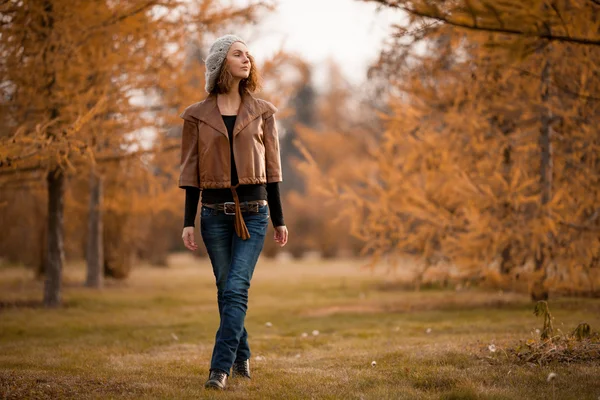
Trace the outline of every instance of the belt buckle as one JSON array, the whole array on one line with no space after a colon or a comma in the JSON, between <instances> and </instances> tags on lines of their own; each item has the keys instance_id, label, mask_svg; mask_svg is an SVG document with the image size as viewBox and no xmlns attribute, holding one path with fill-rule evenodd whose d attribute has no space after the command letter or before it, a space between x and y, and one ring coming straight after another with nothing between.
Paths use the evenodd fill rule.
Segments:
<instances>
[{"instance_id":1,"label":"belt buckle","mask_svg":"<svg viewBox=\"0 0 600 400\"><path fill-rule=\"evenodd\" d=\"M235 215L235 202L226 202L225 201L223 210L225 215ZM230 214L227 210L227 205L233 205L234 207L234 211L231 213Z\"/></svg>"}]
</instances>

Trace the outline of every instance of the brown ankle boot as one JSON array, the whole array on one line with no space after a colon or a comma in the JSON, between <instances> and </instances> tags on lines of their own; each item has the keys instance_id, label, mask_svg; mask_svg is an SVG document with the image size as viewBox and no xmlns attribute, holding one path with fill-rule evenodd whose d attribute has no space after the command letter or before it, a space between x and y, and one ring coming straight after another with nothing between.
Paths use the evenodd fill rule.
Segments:
<instances>
[{"instance_id":1,"label":"brown ankle boot","mask_svg":"<svg viewBox=\"0 0 600 400\"><path fill-rule=\"evenodd\" d=\"M245 378L250 379L250 371L249 360L246 360L242 361L238 361L234 362L232 369L232 378L237 376Z\"/></svg>"},{"instance_id":2,"label":"brown ankle boot","mask_svg":"<svg viewBox=\"0 0 600 400\"><path fill-rule=\"evenodd\" d=\"M208 388L221 390L225 389L227 381L228 375L224 371L218 370L211 370L210 373L209 378L205 384L205 388Z\"/></svg>"}]
</instances>

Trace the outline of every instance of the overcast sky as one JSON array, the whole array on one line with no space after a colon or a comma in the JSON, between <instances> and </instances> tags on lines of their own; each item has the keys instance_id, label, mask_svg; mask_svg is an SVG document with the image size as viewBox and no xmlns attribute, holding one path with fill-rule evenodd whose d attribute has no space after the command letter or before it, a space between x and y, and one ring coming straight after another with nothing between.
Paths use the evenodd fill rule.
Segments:
<instances>
[{"instance_id":1,"label":"overcast sky","mask_svg":"<svg viewBox=\"0 0 600 400\"><path fill-rule=\"evenodd\" d=\"M326 59L330 56L339 63L347 79L354 83L358 83L365 78L368 65L376 60L383 41L390 33L390 25L395 22L400 22L404 16L399 12L386 9L377 11L376 4L355 0L278 0L278 9L252 29L252 33L240 32L244 34L250 50L260 62L274 53L281 47L289 51L296 52L315 66L315 80L319 83Z\"/></svg>"}]
</instances>

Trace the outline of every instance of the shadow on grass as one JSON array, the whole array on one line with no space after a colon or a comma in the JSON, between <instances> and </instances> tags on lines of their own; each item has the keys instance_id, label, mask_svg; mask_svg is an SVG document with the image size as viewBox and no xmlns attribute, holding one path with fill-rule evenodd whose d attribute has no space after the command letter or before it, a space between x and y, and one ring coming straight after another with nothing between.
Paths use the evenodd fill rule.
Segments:
<instances>
[{"instance_id":1,"label":"shadow on grass","mask_svg":"<svg viewBox=\"0 0 600 400\"><path fill-rule=\"evenodd\" d=\"M0 300L0 311L4 310L13 309L41 309L46 308L41 300L34 300L16 299L14 300ZM60 306L54 308L54 309L58 308L62 309L70 307L68 303L63 302Z\"/></svg>"}]
</instances>

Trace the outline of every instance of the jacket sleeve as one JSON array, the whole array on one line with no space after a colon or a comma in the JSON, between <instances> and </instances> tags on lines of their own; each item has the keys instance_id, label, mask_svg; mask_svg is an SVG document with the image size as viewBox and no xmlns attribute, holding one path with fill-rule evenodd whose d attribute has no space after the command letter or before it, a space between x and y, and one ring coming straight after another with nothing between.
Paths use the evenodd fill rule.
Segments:
<instances>
[{"instance_id":1,"label":"jacket sleeve","mask_svg":"<svg viewBox=\"0 0 600 400\"><path fill-rule=\"evenodd\" d=\"M198 132L197 123L185 118L183 126L181 145L180 175L178 184L179 188L190 186L200 188L199 169L198 140Z\"/></svg>"},{"instance_id":2,"label":"jacket sleeve","mask_svg":"<svg viewBox=\"0 0 600 400\"><path fill-rule=\"evenodd\" d=\"M267 183L278 182L283 180L282 175L280 149L279 138L274 113L267 113L264 122L264 138L266 165Z\"/></svg>"}]
</instances>

